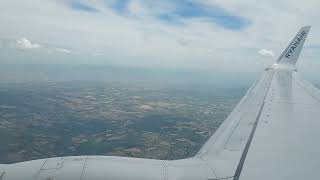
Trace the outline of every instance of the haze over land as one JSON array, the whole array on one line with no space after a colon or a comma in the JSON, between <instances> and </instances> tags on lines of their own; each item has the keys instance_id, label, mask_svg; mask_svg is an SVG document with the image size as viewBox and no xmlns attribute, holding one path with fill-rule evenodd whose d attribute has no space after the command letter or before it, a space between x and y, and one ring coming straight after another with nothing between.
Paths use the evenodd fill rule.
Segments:
<instances>
[{"instance_id":1,"label":"haze over land","mask_svg":"<svg viewBox=\"0 0 320 180\"><path fill-rule=\"evenodd\" d=\"M29 67L23 66L24 70L28 70L24 79L11 69L11 82L1 82L0 97L0 163L9 163L48 157L79 155L113 155L165 159L176 159L189 157L195 154L207 139L219 126L248 88L248 81L237 83L233 80L229 79L232 84L219 80L212 81L209 76L203 74L196 76L192 75L188 72L153 71L134 68L95 67L75 67L45 66L41 65L41 71L35 72L34 68L39 69L39 67ZM59 75L53 77L52 72L59 71ZM78 76L79 72L87 77Z\"/></svg>"}]
</instances>

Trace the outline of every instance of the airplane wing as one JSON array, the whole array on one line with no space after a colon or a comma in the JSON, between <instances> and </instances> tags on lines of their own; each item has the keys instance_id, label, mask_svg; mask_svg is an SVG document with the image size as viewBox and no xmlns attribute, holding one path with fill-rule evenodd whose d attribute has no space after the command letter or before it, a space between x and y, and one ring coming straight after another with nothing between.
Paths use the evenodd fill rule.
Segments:
<instances>
[{"instance_id":1,"label":"airplane wing","mask_svg":"<svg viewBox=\"0 0 320 180\"><path fill-rule=\"evenodd\" d=\"M242 179L246 180L263 179L320 179L317 171L320 160L320 146L318 146L320 134L320 94L318 90L310 84L300 79L296 72L295 65L310 28L311 27L303 27L278 59L276 64L272 68L267 68L262 78L251 87L245 96L218 130L209 140L197 155L200 158L209 163L218 178Z\"/></svg>"},{"instance_id":2,"label":"airplane wing","mask_svg":"<svg viewBox=\"0 0 320 180\"><path fill-rule=\"evenodd\" d=\"M44 159L8 165L0 165L0 180L103 180L215 180L221 179L238 180L272 180L277 179L282 180L319 179L318 171L320 162L320 148L319 144L320 130L320 91L310 84L300 78L295 67L310 27L303 27L272 67L266 69L262 78L254 83L245 96L219 128L195 156L187 159L170 161L117 157L95 156L68 157Z\"/></svg>"}]
</instances>

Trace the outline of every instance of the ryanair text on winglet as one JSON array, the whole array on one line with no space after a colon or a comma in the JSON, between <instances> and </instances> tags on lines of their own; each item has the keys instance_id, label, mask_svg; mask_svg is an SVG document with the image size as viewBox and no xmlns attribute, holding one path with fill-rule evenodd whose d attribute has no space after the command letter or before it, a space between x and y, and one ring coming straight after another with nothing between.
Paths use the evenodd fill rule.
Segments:
<instances>
[{"instance_id":1,"label":"ryanair text on winglet","mask_svg":"<svg viewBox=\"0 0 320 180\"><path fill-rule=\"evenodd\" d=\"M299 35L298 37L294 42L290 48L287 52L285 56L286 58L290 58L290 57L295 51L295 50L299 44L300 44L303 39L307 34L305 31L302 31Z\"/></svg>"}]
</instances>

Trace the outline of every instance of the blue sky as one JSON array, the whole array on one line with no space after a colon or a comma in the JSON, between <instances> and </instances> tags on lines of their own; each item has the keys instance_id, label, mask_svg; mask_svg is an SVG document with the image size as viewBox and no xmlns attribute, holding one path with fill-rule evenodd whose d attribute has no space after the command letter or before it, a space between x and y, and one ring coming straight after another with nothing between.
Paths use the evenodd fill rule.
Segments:
<instances>
[{"instance_id":1,"label":"blue sky","mask_svg":"<svg viewBox=\"0 0 320 180\"><path fill-rule=\"evenodd\" d=\"M4 25L0 30L0 63L25 63L82 64L101 64L186 69L212 70L216 69L228 71L259 71L271 63L279 55L302 25L313 25L306 47L301 55L299 66L303 69L318 71L320 51L320 36L316 36L320 29L319 12L320 4L318 0L303 1L299 0L265 0L257 2L250 0L167 0L77 0L31 0L25 1L12 0L8 1L0 1L0 23Z\"/></svg>"},{"instance_id":2,"label":"blue sky","mask_svg":"<svg viewBox=\"0 0 320 180\"><path fill-rule=\"evenodd\" d=\"M99 11L95 8L87 4L77 1L67 1L65 2L67 6L68 6L72 9L78 11L93 12L97 12Z\"/></svg>"},{"instance_id":3,"label":"blue sky","mask_svg":"<svg viewBox=\"0 0 320 180\"><path fill-rule=\"evenodd\" d=\"M236 30L240 30L247 27L250 23L249 19L248 19L239 15L232 14L221 7L217 6L204 4L200 1L188 0L162 0L162 2L172 7L167 9L160 12L154 12L152 15L154 19L165 22L171 25L184 25L183 20L198 19L204 19L209 22L214 23L218 25L227 29ZM132 16L128 8L128 7L132 0L114 0L112 1L106 1L105 3L112 11L121 16L128 17ZM97 9L88 2L83 2L75 0L69 1L63 1L70 9L77 11L84 11L90 13L95 13L100 11ZM145 7L151 11L155 6L159 5L159 2L150 0L144 1Z\"/></svg>"}]
</instances>

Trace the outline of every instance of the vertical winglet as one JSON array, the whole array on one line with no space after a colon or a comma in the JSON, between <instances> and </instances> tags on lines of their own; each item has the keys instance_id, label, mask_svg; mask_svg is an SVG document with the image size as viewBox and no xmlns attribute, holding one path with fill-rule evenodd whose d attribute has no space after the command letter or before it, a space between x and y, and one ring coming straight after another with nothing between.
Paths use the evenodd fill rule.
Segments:
<instances>
[{"instance_id":1,"label":"vertical winglet","mask_svg":"<svg viewBox=\"0 0 320 180\"><path fill-rule=\"evenodd\" d=\"M303 27L302 27L298 34L295 37L288 46L278 59L277 62L277 64L284 64L295 65L297 62L301 51L308 34L310 30L311 26L305 26Z\"/></svg>"}]
</instances>

